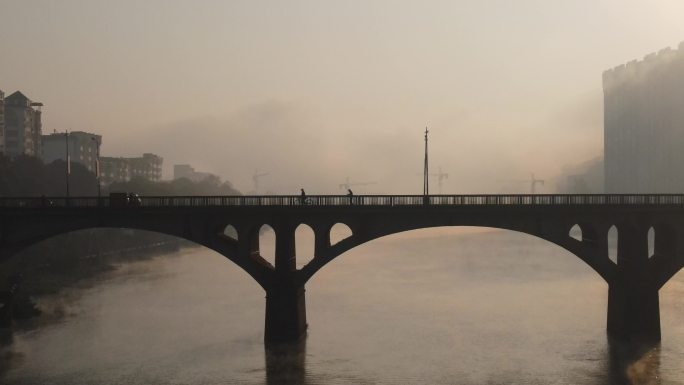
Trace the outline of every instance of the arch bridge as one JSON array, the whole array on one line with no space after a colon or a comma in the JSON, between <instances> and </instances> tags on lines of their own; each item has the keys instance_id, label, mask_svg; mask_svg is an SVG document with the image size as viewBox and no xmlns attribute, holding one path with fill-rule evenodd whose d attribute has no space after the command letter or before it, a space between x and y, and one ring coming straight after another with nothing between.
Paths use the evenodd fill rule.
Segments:
<instances>
[{"instance_id":1,"label":"arch bridge","mask_svg":"<svg viewBox=\"0 0 684 385\"><path fill-rule=\"evenodd\" d=\"M415 229L443 226L479 226L511 230L533 235L562 247L589 265L608 285L607 333L613 338L626 341L660 341L659 289L684 266L684 195L396 195L326 196L181 196L148 197L122 204L117 200L106 198L0 198L0 262L40 240L76 230L100 227L141 229L177 236L207 247L223 255L248 273L266 291L265 339L266 343L297 340L306 334L305 284L325 265L348 250L382 236ZM305 266L297 268L295 248L295 230L301 223L310 226L315 235L314 256ZM276 236L275 261L272 265L262 257L259 248L259 230L266 224L272 227ZM349 227L351 235L335 244L331 243L330 229L338 222ZM614 226L618 232L617 262L609 258L608 233ZM649 230L655 231L654 252L649 253ZM572 238L569 233L574 226L581 228L581 239Z\"/></svg>"}]
</instances>

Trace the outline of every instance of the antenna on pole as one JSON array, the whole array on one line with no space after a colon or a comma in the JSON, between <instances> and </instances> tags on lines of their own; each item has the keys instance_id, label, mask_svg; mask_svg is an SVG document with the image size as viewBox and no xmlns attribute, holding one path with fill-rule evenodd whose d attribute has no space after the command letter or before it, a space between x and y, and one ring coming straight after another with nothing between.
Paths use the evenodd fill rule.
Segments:
<instances>
[{"instance_id":1,"label":"antenna on pole","mask_svg":"<svg viewBox=\"0 0 684 385\"><path fill-rule=\"evenodd\" d=\"M427 127L426 125L425 132L425 146L424 169L424 176L423 195L427 196L428 194L429 196L429 180L428 157L428 132L429 132Z\"/></svg>"}]
</instances>

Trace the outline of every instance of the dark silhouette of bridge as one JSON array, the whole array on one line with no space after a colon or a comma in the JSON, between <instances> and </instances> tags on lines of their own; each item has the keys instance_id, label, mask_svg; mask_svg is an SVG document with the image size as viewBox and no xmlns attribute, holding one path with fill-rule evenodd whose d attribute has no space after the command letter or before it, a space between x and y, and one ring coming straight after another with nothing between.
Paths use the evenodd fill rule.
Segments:
<instances>
[{"instance_id":1,"label":"dark silhouette of bridge","mask_svg":"<svg viewBox=\"0 0 684 385\"><path fill-rule=\"evenodd\" d=\"M654 342L661 339L658 290L684 266L684 195L405 195L337 196L239 196L145 197L124 203L104 198L0 198L0 261L9 258L34 243L67 232L96 227L141 229L177 236L207 247L223 255L247 272L266 292L265 342L294 341L306 334L305 284L322 267L348 250L379 237L409 230L442 226L478 226L511 230L533 235L564 248L586 263L608 283L607 331L610 337L624 341ZM295 230L301 223L310 226L315 235L314 257L305 265L297 270L295 247ZM259 248L259 231L267 223L275 232L275 263L271 264L261 256ZM331 245L330 229L339 222L348 226L352 235ZM617 264L609 258L608 234L613 225L618 231ZM648 233L651 228L655 231L654 253L649 255ZM581 229L581 240L570 237L569 232L575 225Z\"/></svg>"}]
</instances>

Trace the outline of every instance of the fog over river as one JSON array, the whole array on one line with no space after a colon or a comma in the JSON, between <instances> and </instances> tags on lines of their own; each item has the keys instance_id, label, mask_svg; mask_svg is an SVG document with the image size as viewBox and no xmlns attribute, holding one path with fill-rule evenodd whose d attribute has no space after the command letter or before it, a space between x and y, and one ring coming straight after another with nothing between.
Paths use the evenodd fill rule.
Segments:
<instances>
[{"instance_id":1,"label":"fog over river","mask_svg":"<svg viewBox=\"0 0 684 385\"><path fill-rule=\"evenodd\" d=\"M12 358L2 384L262 384L296 383L327 384L684 384L684 274L678 274L661 291L662 345L638 354L608 343L605 333L607 284L580 260L559 247L536 238L514 232L465 228L415 231L386 237L349 251L322 269L307 285L308 338L300 345L266 352L263 342L265 293L249 276L223 257L205 248L193 248L126 265L83 288L70 289L40 302L45 309L59 309L67 314L63 318L38 329L16 333L4 356Z\"/></svg>"}]
</instances>

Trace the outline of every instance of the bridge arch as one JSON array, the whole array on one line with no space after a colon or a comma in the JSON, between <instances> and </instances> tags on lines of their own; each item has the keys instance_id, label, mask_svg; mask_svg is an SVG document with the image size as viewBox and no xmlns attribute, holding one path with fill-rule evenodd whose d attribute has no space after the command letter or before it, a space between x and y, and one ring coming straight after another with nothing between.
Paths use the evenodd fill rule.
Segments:
<instances>
[{"instance_id":1,"label":"bridge arch","mask_svg":"<svg viewBox=\"0 0 684 385\"><path fill-rule=\"evenodd\" d=\"M267 223L266 223L255 226L250 233L251 247L250 253L253 258L261 258L272 266L275 266L275 248L278 235L273 226Z\"/></svg>"},{"instance_id":2,"label":"bridge arch","mask_svg":"<svg viewBox=\"0 0 684 385\"><path fill-rule=\"evenodd\" d=\"M571 228L568 233L570 237L579 241L583 241L583 232L581 226L578 224L574 224Z\"/></svg>"},{"instance_id":3,"label":"bridge arch","mask_svg":"<svg viewBox=\"0 0 684 385\"><path fill-rule=\"evenodd\" d=\"M619 230L616 225L611 225L607 233L607 241L608 257L612 262L616 264L618 263L617 254L619 239L620 233L619 235Z\"/></svg>"},{"instance_id":4,"label":"bridge arch","mask_svg":"<svg viewBox=\"0 0 684 385\"><path fill-rule=\"evenodd\" d=\"M352 249L372 241L391 235L424 229L431 229L443 227L477 227L511 231L528 235L549 242L566 250L584 262L610 285L616 273L616 265L586 242L575 239L569 235L569 231L573 224L564 225L556 231L548 232L539 232L513 226L502 226L458 224L460 225L438 225L404 226L400 228L386 228L373 231L366 229L352 229L352 235L336 244L332 244L299 271L299 278L302 285L309 280L322 268L333 260Z\"/></svg>"},{"instance_id":5,"label":"bridge arch","mask_svg":"<svg viewBox=\"0 0 684 385\"><path fill-rule=\"evenodd\" d=\"M296 263L297 267L304 266L315 257L315 240L316 236L312 226L306 223L300 223L296 228L294 233L295 243L295 249Z\"/></svg>"},{"instance_id":6,"label":"bridge arch","mask_svg":"<svg viewBox=\"0 0 684 385\"><path fill-rule=\"evenodd\" d=\"M228 223L212 224L207 224L198 228L187 224L158 221L151 225L145 222L131 223L127 222L123 225L98 221L88 221L78 222L74 221L58 224L60 225L49 224L30 234L23 234L22 239L8 247L3 248L3 254L1 260L6 260L34 245L57 236L90 229L106 229L137 230L166 235L185 240L219 253L234 263L252 277L262 288L266 287L271 275L271 271L263 259L250 255L249 249L242 248L237 240L224 233ZM240 232L237 228L238 239ZM206 232L208 226L210 231Z\"/></svg>"},{"instance_id":7,"label":"bridge arch","mask_svg":"<svg viewBox=\"0 0 684 385\"><path fill-rule=\"evenodd\" d=\"M590 302L589 324L600 327L604 324L602 309L604 298L594 293L603 293L609 286L588 267L563 248L525 233L480 227L471 229L466 226L443 226L430 229L424 228L395 233L369 241L350 251L307 284L307 293L314 303L320 303L322 291L329 306L339 306L341 310L311 313L311 318L317 326L316 334L333 332L327 321L333 317L341 317L356 328L360 325L380 325L378 313L388 312L390 319L413 316L411 324L433 330L436 313L441 321L448 319L452 328L458 329L474 321L496 322L499 316L512 316L516 324L525 320L528 316L512 311L513 307L496 307L492 304L515 298L525 305L533 307L529 317L558 316L554 309L572 314L573 302ZM362 282L345 290L349 276L358 279ZM520 296L525 293L541 300L538 304ZM534 258L524 258L523 267L517 265L518 256L528 255ZM566 267L574 274L571 281L564 277ZM474 307L482 312L476 317L468 313ZM480 253L493 255L478 263ZM563 278L549 285L549 276ZM520 283L520 277L530 277L531 283ZM496 240L498 246L492 249L488 246L491 240ZM344 292L344 300L335 298L339 292ZM549 292L530 289L550 287ZM378 307L383 311L373 310L366 316L368 309ZM536 266L540 266L542 274L535 274ZM511 253L506 252L509 242L512 246ZM436 310L438 306L451 308L447 310ZM482 301L485 306L471 306ZM506 320L500 328L508 328ZM510 291L503 289L510 286L515 289ZM473 327L475 332L485 328Z\"/></svg>"},{"instance_id":8,"label":"bridge arch","mask_svg":"<svg viewBox=\"0 0 684 385\"><path fill-rule=\"evenodd\" d=\"M651 226L648 231L647 235L648 239L648 257L651 258L655 255L655 230L654 226Z\"/></svg>"},{"instance_id":9,"label":"bridge arch","mask_svg":"<svg viewBox=\"0 0 684 385\"><path fill-rule=\"evenodd\" d=\"M349 238L354 234L350 227L346 223L342 222L335 222L328 230L330 240L330 244L334 245L345 239Z\"/></svg>"},{"instance_id":10,"label":"bridge arch","mask_svg":"<svg viewBox=\"0 0 684 385\"><path fill-rule=\"evenodd\" d=\"M237 242L240 239L239 234L237 230L232 224L228 224L224 229L223 234L227 237L233 241Z\"/></svg>"},{"instance_id":11,"label":"bridge arch","mask_svg":"<svg viewBox=\"0 0 684 385\"><path fill-rule=\"evenodd\" d=\"M684 227L680 226L675 226L665 223L655 223L649 230L649 235L653 229L652 238L649 236L649 256L654 276L655 285L659 288L661 288L684 267L684 254L679 236L684 232Z\"/></svg>"}]
</instances>

